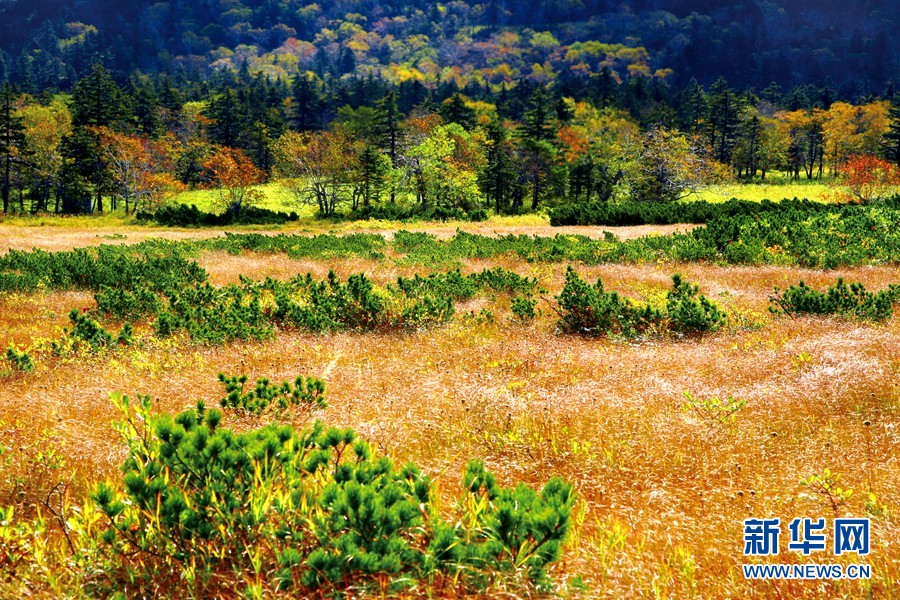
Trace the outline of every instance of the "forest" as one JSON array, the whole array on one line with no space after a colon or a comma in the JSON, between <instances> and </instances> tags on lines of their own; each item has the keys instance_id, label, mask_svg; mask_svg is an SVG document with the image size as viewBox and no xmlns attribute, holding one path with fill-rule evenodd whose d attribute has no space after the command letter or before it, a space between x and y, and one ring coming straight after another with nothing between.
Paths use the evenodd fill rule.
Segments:
<instances>
[{"instance_id":1,"label":"forest","mask_svg":"<svg viewBox=\"0 0 900 600\"><path fill-rule=\"evenodd\" d=\"M880 159L879 170L900 163L900 113L891 76L897 73L889 3L863 4L847 24L847 14L823 7L808 11L802 5L743 2L724 8L689 2L616 4L600 2L529 2L512 9L502 2L471 4L342 2L323 7L292 2L98 3L7 3L5 25L22 24L6 33L1 63L7 82L0 95L0 151L3 212L152 212L185 189L227 187L218 208L239 216L241 206L254 204L254 184L278 180L291 190L294 205L313 204L320 215L455 215L518 212L556 204L626 199L659 201L678 200L706 185L732 180L755 181L776 170L807 180L838 177L849 159ZM143 37L133 44L132 27Z\"/></svg>"},{"instance_id":2,"label":"forest","mask_svg":"<svg viewBox=\"0 0 900 600\"><path fill-rule=\"evenodd\" d=\"M242 207L252 207L260 198L259 184L276 181L288 190L294 206L312 205L319 216L458 216L515 213L562 205L621 200L660 202L680 200L707 186L732 181L764 181L769 173L786 173L791 180L838 180L844 200L869 201L889 192L896 183L900 146L900 107L895 98L857 103L806 97L796 109L798 89L790 96L736 92L721 78L707 89L695 82L673 106L664 95L654 110L671 118L656 120L627 107L649 91L643 78L609 86L607 98L592 84L570 97L558 86L523 83L495 95L486 88L472 97L450 85L442 90L450 96L420 86L417 94L372 76L341 79L330 85L310 72L298 74L290 85L246 72L225 71L199 100L190 100L166 78L134 78L121 87L102 65L97 65L67 93L32 96L7 83L0 92L0 160L3 164L2 195L4 212L92 213L107 210L152 214L185 189L217 189L219 210L239 219Z\"/></svg>"}]
</instances>

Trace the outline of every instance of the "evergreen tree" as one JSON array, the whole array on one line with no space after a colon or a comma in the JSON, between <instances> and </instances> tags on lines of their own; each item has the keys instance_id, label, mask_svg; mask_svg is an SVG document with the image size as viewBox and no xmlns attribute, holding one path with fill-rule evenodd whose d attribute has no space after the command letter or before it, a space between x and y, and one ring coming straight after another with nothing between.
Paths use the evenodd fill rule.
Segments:
<instances>
[{"instance_id":1,"label":"evergreen tree","mask_svg":"<svg viewBox=\"0 0 900 600\"><path fill-rule=\"evenodd\" d=\"M385 179L389 166L389 159L380 153L374 146L367 144L359 155L359 165L360 183L363 206L367 207L379 201L381 193L384 187Z\"/></svg>"},{"instance_id":2,"label":"evergreen tree","mask_svg":"<svg viewBox=\"0 0 900 600\"><path fill-rule=\"evenodd\" d=\"M92 209L100 212L104 211L102 198L106 182L106 167L96 127L110 127L116 129L127 129L131 127L132 113L132 99L121 90L109 73L101 64L96 63L90 73L83 78L74 86L72 94L72 111L74 130L67 144L68 158L74 162L74 168L81 178L92 186L96 200ZM70 177L69 181L76 181Z\"/></svg>"},{"instance_id":3,"label":"evergreen tree","mask_svg":"<svg viewBox=\"0 0 900 600\"><path fill-rule=\"evenodd\" d=\"M398 108L396 91L392 89L376 103L380 118L380 124L379 131L382 141L382 146L386 149L390 162L391 167L397 168L398 164L398 146L399 142L401 114ZM390 198L391 203L394 203L396 198L396 190L392 186Z\"/></svg>"},{"instance_id":4,"label":"evergreen tree","mask_svg":"<svg viewBox=\"0 0 900 600\"><path fill-rule=\"evenodd\" d=\"M709 109L708 99L704 90L695 79L692 79L688 87L688 92L686 112L684 124L689 131L698 132L704 127L708 115Z\"/></svg>"},{"instance_id":5,"label":"evergreen tree","mask_svg":"<svg viewBox=\"0 0 900 600\"><path fill-rule=\"evenodd\" d=\"M6 81L0 88L0 159L3 165L2 194L3 213L7 213L9 209L9 201L13 168L14 163L21 164L25 141L24 130L20 117L16 114L15 103L17 94L14 88Z\"/></svg>"},{"instance_id":6,"label":"evergreen tree","mask_svg":"<svg viewBox=\"0 0 900 600\"><path fill-rule=\"evenodd\" d=\"M524 117L524 124L522 132L523 138L535 141L548 141L552 139L553 134L551 126L551 107L549 95L544 88L538 87L531 95Z\"/></svg>"},{"instance_id":7,"label":"evergreen tree","mask_svg":"<svg viewBox=\"0 0 900 600\"><path fill-rule=\"evenodd\" d=\"M486 198L494 203L495 211L498 215L509 206L509 198L516 181L517 171L513 155L506 130L500 120L494 120L487 126L487 150L486 155L487 163L481 176L480 184Z\"/></svg>"},{"instance_id":8,"label":"evergreen tree","mask_svg":"<svg viewBox=\"0 0 900 600\"><path fill-rule=\"evenodd\" d=\"M228 87L224 92L213 97L210 101L205 111L205 116L212 121L207 127L207 134L210 141L221 146L233 148L239 147L246 125L246 113L245 108L240 101L236 92Z\"/></svg>"},{"instance_id":9,"label":"evergreen tree","mask_svg":"<svg viewBox=\"0 0 900 600\"><path fill-rule=\"evenodd\" d=\"M710 89L707 125L710 143L714 156L718 161L726 164L730 164L739 121L739 104L736 96L724 79L720 78Z\"/></svg>"},{"instance_id":10,"label":"evergreen tree","mask_svg":"<svg viewBox=\"0 0 900 600\"><path fill-rule=\"evenodd\" d=\"M90 73L76 83L72 92L72 102L73 122L74 126L95 127L103 126L121 128L126 127L132 115L131 104L131 99L123 92L112 78L107 70L101 64L95 64Z\"/></svg>"},{"instance_id":11,"label":"evergreen tree","mask_svg":"<svg viewBox=\"0 0 900 600\"><path fill-rule=\"evenodd\" d=\"M538 87L532 94L529 102L529 106L525 113L523 125L519 132L520 142L519 146L521 165L531 187L532 200L531 205L532 210L536 210L540 202L541 195L546 191L546 181L553 166L556 149L552 143L553 131L551 120L551 107L549 95L544 88Z\"/></svg>"},{"instance_id":12,"label":"evergreen tree","mask_svg":"<svg viewBox=\"0 0 900 600\"><path fill-rule=\"evenodd\" d=\"M900 168L900 94L895 94L891 100L889 112L889 118L890 122L888 131L884 134L884 152L886 159L893 162Z\"/></svg>"},{"instance_id":13,"label":"evergreen tree","mask_svg":"<svg viewBox=\"0 0 900 600\"><path fill-rule=\"evenodd\" d=\"M154 91L149 85L145 85L135 82L132 87L131 97L133 98L133 111L137 126L139 132L149 137L155 137L160 133L161 123L159 116L159 101Z\"/></svg>"},{"instance_id":14,"label":"evergreen tree","mask_svg":"<svg viewBox=\"0 0 900 600\"><path fill-rule=\"evenodd\" d=\"M323 100L317 86L313 75L308 73L299 73L294 80L292 91L293 104L291 117L292 129L302 132L321 129L321 117Z\"/></svg>"},{"instance_id":15,"label":"evergreen tree","mask_svg":"<svg viewBox=\"0 0 900 600\"><path fill-rule=\"evenodd\" d=\"M461 125L467 129L471 129L476 124L476 114L474 110L465 104L465 100L461 94L457 92L443 102L439 110L439 113L446 123L456 123Z\"/></svg>"}]
</instances>

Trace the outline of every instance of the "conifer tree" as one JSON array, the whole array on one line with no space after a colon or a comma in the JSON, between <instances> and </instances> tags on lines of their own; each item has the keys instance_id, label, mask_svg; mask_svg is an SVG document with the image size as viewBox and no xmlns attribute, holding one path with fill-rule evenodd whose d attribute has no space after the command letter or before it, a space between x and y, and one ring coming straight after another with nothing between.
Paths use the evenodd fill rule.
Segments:
<instances>
[{"instance_id":1,"label":"conifer tree","mask_svg":"<svg viewBox=\"0 0 900 600\"><path fill-rule=\"evenodd\" d=\"M3 212L7 213L9 209L9 202L11 183L11 177L14 163L21 163L24 144L24 128L20 118L16 113L15 105L16 93L14 88L7 82L0 87L0 160L2 160L2 194Z\"/></svg>"},{"instance_id":2,"label":"conifer tree","mask_svg":"<svg viewBox=\"0 0 900 600\"><path fill-rule=\"evenodd\" d=\"M292 91L293 104L291 117L293 129L302 132L320 129L321 123L322 98L311 73L299 73L294 79Z\"/></svg>"},{"instance_id":3,"label":"conifer tree","mask_svg":"<svg viewBox=\"0 0 900 600\"><path fill-rule=\"evenodd\" d=\"M884 134L884 152L886 159L900 167L900 94L895 93L891 101L889 112L889 118L890 122L888 131Z\"/></svg>"},{"instance_id":4,"label":"conifer tree","mask_svg":"<svg viewBox=\"0 0 900 600\"><path fill-rule=\"evenodd\" d=\"M494 203L496 213L498 214L508 205L507 201L514 185L517 171L506 130L499 120L494 120L487 126L487 148L486 155L487 163L481 178L481 186L486 198Z\"/></svg>"},{"instance_id":5,"label":"conifer tree","mask_svg":"<svg viewBox=\"0 0 900 600\"><path fill-rule=\"evenodd\" d=\"M207 133L210 141L221 146L232 148L239 147L244 132L246 120L246 113L245 108L240 101L236 92L231 88L226 88L224 92L213 97L209 102L205 114L211 121L207 128Z\"/></svg>"}]
</instances>

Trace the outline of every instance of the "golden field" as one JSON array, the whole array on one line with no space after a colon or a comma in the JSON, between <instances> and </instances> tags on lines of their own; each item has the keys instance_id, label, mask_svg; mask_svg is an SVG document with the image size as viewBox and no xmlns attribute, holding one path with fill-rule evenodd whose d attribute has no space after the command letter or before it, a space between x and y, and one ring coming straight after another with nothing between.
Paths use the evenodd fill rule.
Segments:
<instances>
[{"instance_id":1,"label":"golden field","mask_svg":"<svg viewBox=\"0 0 900 600\"><path fill-rule=\"evenodd\" d=\"M819 289L841 277L878 290L900 279L896 267L874 267L820 271L783 267L733 267L670 263L576 267L583 277L634 298L660 298L676 271L700 286L700 291L729 311L728 325L720 332L697 339L657 339L637 342L584 338L558 333L550 300L561 288L567 264L500 259L463 261L463 273L498 265L535 278L549 291L533 324L514 321L505 298L475 300L458 308L451 324L411 333L278 334L270 341L204 347L182 338L156 339L145 324L136 324L136 344L93 354L41 359L31 374L0 370L0 504L17 503L32 514L58 482L79 497L98 481L115 477L126 452L110 424L118 416L108 393L151 394L157 409L172 412L221 397L218 372L282 381L303 373L326 380L330 407L316 416L329 424L353 428L397 462L414 461L434 478L446 502L457 495L460 475L469 458L482 458L504 486L522 482L538 487L556 474L573 483L578 494L573 531L552 574L562 596L593 598L890 598L900 591L900 317L878 325L837 318L776 318L766 310L774 286L784 287L802 280ZM781 556L765 560L743 557L743 519L837 516L872 518L872 548L869 557L787 552L787 527L783 526ZM284 278L308 271L321 278L332 268L341 277L363 271L380 285L424 269L388 260L293 260L283 255L206 253L196 258L216 285L237 281L238 276ZM166 230L109 223L38 226L23 220L0 223L0 252L37 246L52 250L104 243L129 243L153 237L180 239L222 234L212 230ZM25 348L60 335L70 309L92 307L91 293L48 291L0 295L0 345ZM873 579L866 581L746 581L742 562L870 563ZM604 228L623 238L689 227L555 228L510 220L463 226L468 231L555 235L566 231L601 236ZM799 481L827 470L840 475L840 486L854 491L837 510ZM722 421L691 407L685 393L699 400L734 398L746 401L731 421ZM429 225L424 230L449 237L458 225ZM482 307L492 311L493 320L477 316Z\"/></svg>"}]
</instances>

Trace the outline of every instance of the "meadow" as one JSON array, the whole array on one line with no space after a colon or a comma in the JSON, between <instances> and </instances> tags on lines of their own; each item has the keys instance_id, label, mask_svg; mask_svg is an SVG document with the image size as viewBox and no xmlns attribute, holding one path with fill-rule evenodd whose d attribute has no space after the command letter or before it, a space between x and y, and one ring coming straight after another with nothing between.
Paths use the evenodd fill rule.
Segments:
<instances>
[{"instance_id":1,"label":"meadow","mask_svg":"<svg viewBox=\"0 0 900 600\"><path fill-rule=\"evenodd\" d=\"M212 408L224 394L218 374L289 383L300 375L324 381L327 403L305 387L294 396L307 402L303 410L223 410L222 425L244 433L270 422L349 428L395 465L413 462L431 479L434 512L464 532L474 518L466 499L470 460L482 461L501 487L542 489L555 476L573 487L567 514L566 537L537 577L528 540L471 576L425 578L396 585L387 579L345 580L350 596L481 597L815 598L892 597L900 585L900 471L896 453L900 423L900 320L891 309L899 298L895 214L857 208L826 228L811 215L777 227L736 218L718 226L548 227L543 219L506 217L475 224L324 223L306 220L276 228L239 228L227 236L215 230L159 228L115 221L10 219L0 224L0 345L16 348L0 366L0 505L14 507L0 524L0 596L89 596L132 577L127 596L277 595L289 576L271 566L239 576L225 568L201 584L187 557L165 564L189 574L179 582L162 576L150 587L137 575L160 563L150 553L118 559L100 551L101 541L77 543L82 531L103 537L87 513L110 514L95 490L102 481L123 490L121 468L130 451L112 424L124 418L110 392L153 396L148 415L180 413L203 401ZM788 552L785 526L779 557L744 557L743 520L751 518L870 517L871 553L867 556ZM870 563L869 580L745 581L741 563ZM697 286L694 295L673 293L673 274ZM812 290L839 289L825 300L796 285L802 281ZM834 286L840 280L864 285L855 292ZM108 575L85 559L102 555ZM317 588L322 597L341 588Z\"/></svg>"},{"instance_id":2,"label":"meadow","mask_svg":"<svg viewBox=\"0 0 900 600\"><path fill-rule=\"evenodd\" d=\"M687 197L688 201L724 202L732 198L758 202L764 200L777 201L786 198L804 198L812 200L827 201L835 191L828 185L818 180L807 181L802 179L797 181L789 179L785 174L775 173L769 175L767 181L752 183L727 183L705 187ZM287 212L295 211L303 218L313 217L314 209L312 205L299 203L288 188L278 182L271 182L256 187L263 194L259 206L269 210ZM207 212L221 212L216 190L204 189L184 191L173 198L171 202L189 205L195 205L201 210ZM411 202L414 198L406 198Z\"/></svg>"}]
</instances>

